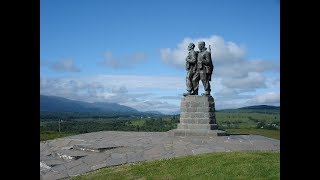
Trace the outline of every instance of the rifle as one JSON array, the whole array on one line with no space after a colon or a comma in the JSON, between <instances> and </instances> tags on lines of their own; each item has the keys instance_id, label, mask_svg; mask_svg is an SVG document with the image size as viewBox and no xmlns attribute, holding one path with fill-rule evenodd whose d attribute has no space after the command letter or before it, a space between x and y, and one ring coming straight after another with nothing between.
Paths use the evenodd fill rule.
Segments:
<instances>
[{"instance_id":1,"label":"rifle","mask_svg":"<svg viewBox=\"0 0 320 180\"><path fill-rule=\"evenodd\" d=\"M208 80L211 81L211 77L213 70L214 67L212 63L210 68L211 68L211 70ZM211 59L211 64L212 62L211 51L211 45L209 45L209 51Z\"/></svg>"}]
</instances>

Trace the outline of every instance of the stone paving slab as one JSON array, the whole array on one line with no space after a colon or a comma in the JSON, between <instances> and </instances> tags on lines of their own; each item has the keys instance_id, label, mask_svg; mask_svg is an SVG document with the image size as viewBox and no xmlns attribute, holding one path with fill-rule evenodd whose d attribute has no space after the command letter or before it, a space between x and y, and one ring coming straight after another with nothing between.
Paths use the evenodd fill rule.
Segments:
<instances>
[{"instance_id":1,"label":"stone paving slab","mask_svg":"<svg viewBox=\"0 0 320 180\"><path fill-rule=\"evenodd\" d=\"M114 166L129 163L133 163L142 161L155 160L170 158L189 155L195 155L213 152L227 152L249 150L271 150L280 151L280 141L278 140L256 135L241 135L219 136L174 136L168 132L134 132L112 131L101 131L60 138L43 142L40 142L40 179L46 180L49 179L67 179L68 177L80 175L92 171L105 167Z\"/></svg>"}]
</instances>

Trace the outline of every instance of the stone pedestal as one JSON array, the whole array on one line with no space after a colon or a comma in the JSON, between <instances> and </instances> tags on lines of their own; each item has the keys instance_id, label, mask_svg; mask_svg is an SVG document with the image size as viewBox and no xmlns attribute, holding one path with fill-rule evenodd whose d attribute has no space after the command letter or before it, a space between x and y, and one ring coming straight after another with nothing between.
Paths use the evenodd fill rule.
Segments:
<instances>
[{"instance_id":1,"label":"stone pedestal","mask_svg":"<svg viewBox=\"0 0 320 180\"><path fill-rule=\"evenodd\" d=\"M190 95L185 97L182 97L181 101L181 105L180 122L178 125L177 129L172 131L174 135L179 136L222 136L226 135L226 132L218 129L216 122L215 109L215 104L213 96L206 96Z\"/></svg>"}]
</instances>

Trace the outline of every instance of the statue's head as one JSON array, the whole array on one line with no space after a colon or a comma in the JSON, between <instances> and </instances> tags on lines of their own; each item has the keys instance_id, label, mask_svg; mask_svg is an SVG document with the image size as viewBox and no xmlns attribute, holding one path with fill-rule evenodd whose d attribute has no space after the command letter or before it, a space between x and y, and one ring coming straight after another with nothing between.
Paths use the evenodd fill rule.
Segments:
<instances>
[{"instance_id":1,"label":"statue's head","mask_svg":"<svg viewBox=\"0 0 320 180\"><path fill-rule=\"evenodd\" d=\"M188 48L189 51L193 49L194 49L195 46L194 43L189 43Z\"/></svg>"},{"instance_id":2,"label":"statue's head","mask_svg":"<svg viewBox=\"0 0 320 180\"><path fill-rule=\"evenodd\" d=\"M200 41L199 43L198 41L198 46L199 50L201 50L205 48L205 42L204 41Z\"/></svg>"}]
</instances>

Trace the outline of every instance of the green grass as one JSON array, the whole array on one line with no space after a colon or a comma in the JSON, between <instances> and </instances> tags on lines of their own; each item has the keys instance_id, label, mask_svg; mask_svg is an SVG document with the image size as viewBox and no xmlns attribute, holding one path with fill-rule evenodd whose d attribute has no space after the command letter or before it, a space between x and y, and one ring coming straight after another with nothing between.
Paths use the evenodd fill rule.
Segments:
<instances>
[{"instance_id":1,"label":"green grass","mask_svg":"<svg viewBox=\"0 0 320 180\"><path fill-rule=\"evenodd\" d=\"M279 130L275 130L259 129L226 129L226 132L232 134L255 134L260 135L271 138L280 140L280 132Z\"/></svg>"},{"instance_id":2,"label":"green grass","mask_svg":"<svg viewBox=\"0 0 320 180\"><path fill-rule=\"evenodd\" d=\"M259 113L237 112L232 113L228 112L218 112L216 113L217 119L217 124L218 124L220 128L225 129L227 133L244 134L256 134L280 140L280 114L273 114ZM263 126L269 129L263 129L259 128L258 124L265 124L261 126ZM274 128L278 130L271 130L270 126ZM275 127L270 125L272 125L272 124L276 126Z\"/></svg>"},{"instance_id":3,"label":"green grass","mask_svg":"<svg viewBox=\"0 0 320 180\"><path fill-rule=\"evenodd\" d=\"M53 139L63 137L75 135L80 133L67 133L63 132L47 131L41 131L40 134L40 141L44 141Z\"/></svg>"},{"instance_id":4,"label":"green grass","mask_svg":"<svg viewBox=\"0 0 320 180\"><path fill-rule=\"evenodd\" d=\"M141 127L142 126L145 124L145 120L143 119L135 119L137 120L133 120L131 121L132 125L138 126L137 125Z\"/></svg>"},{"instance_id":5,"label":"green grass","mask_svg":"<svg viewBox=\"0 0 320 180\"><path fill-rule=\"evenodd\" d=\"M104 168L84 175L71 178L73 180L93 179L98 180L113 179L111 180L134 179L247 179L280 179L280 153L272 151L245 151L241 152L225 152L211 153L194 156L187 156L170 159L154 161L144 162L136 164L129 164L108 168Z\"/></svg>"},{"instance_id":6,"label":"green grass","mask_svg":"<svg viewBox=\"0 0 320 180\"><path fill-rule=\"evenodd\" d=\"M220 112L216 112L216 116L217 122L221 127L230 129L233 128L254 128L256 127L258 122L263 122L267 123L280 122L280 114L273 114L253 113L234 113Z\"/></svg>"}]
</instances>

